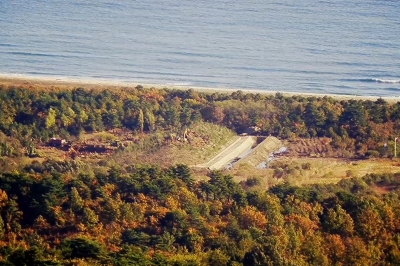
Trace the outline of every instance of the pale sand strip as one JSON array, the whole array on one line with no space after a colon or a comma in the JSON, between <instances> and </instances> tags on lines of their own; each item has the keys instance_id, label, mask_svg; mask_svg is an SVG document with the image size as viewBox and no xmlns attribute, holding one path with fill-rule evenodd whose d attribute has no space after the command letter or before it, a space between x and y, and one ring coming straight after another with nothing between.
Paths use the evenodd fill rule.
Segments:
<instances>
[{"instance_id":1,"label":"pale sand strip","mask_svg":"<svg viewBox=\"0 0 400 266\"><path fill-rule=\"evenodd\" d=\"M139 85L143 86L145 88L151 88L162 89L166 88L171 89L179 89L184 90L193 89L197 91L212 93L216 92L223 93L232 93L240 90L244 93L251 93L255 94L258 93L264 95L274 95L278 92L285 96L292 96L297 95L313 97L325 97L323 96L331 97L337 100L348 100L352 99L359 100L370 100L374 101L381 98L389 102L396 102L400 101L400 97L359 96L355 95L325 94L298 92L271 91L251 89L210 88L206 87L197 87L185 85L169 84L147 84L132 82L127 82L116 80L90 79L49 76L34 76L14 74L0 74L0 85L26 85L42 87L74 88L81 87L90 89L93 88L113 88L115 89L123 87L128 88L133 88Z\"/></svg>"}]
</instances>

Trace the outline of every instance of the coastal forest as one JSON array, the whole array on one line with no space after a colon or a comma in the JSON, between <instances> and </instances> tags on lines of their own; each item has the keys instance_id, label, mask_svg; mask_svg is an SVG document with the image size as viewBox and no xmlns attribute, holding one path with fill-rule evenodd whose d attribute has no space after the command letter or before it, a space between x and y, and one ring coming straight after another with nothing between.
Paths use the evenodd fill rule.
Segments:
<instances>
[{"instance_id":1,"label":"coastal forest","mask_svg":"<svg viewBox=\"0 0 400 266\"><path fill-rule=\"evenodd\" d=\"M68 88L0 85L0 265L225 265L229 266L252 265L400 265L400 173L370 173L361 177L345 176L337 183L295 185L276 177L275 184L263 189L253 189L261 180L251 176L252 169L247 169L248 178L238 183L229 172L217 170L198 171L185 164L166 165L161 163L146 164L132 156L125 164L110 163L112 154L106 154L102 160L89 159L72 153L63 158L47 158L36 148L54 138L64 139L71 143L83 141L91 134L102 132L123 132L132 136L132 143L124 145L112 138L112 153L120 158L135 149L148 156L171 144L171 140L202 123L222 130L224 136L243 133L253 126L258 128L257 135L272 136L285 141L325 138L331 140L330 145L349 161L383 159L396 161L394 149L400 129L400 104L383 100L345 99L301 95L289 96L279 93L268 95L238 91L229 93L187 90L144 88Z\"/></svg>"},{"instance_id":2,"label":"coastal forest","mask_svg":"<svg viewBox=\"0 0 400 266\"><path fill-rule=\"evenodd\" d=\"M0 114L0 129L3 134L3 140L7 136L16 141L11 148L5 142L1 143L1 155L18 154L23 148L27 148L34 141L44 141L54 136L66 137L77 136L86 132L100 131L121 128L129 129L137 133L164 131L176 131L200 121L211 122L231 129L238 133L244 132L248 127L256 126L261 129L260 134L271 135L284 139L323 137L332 138L334 147L349 151L349 156L385 155L382 148L400 132L400 103L389 103L382 99L374 100L337 100L331 97L304 96L300 95L289 97L281 94L271 95L254 94L237 91L230 94L221 92L209 93L192 90L145 89L140 86L116 90L101 90L77 88L72 90L51 88L40 90L30 88L7 86L2 85L0 89L0 103L2 107Z\"/></svg>"}]
</instances>

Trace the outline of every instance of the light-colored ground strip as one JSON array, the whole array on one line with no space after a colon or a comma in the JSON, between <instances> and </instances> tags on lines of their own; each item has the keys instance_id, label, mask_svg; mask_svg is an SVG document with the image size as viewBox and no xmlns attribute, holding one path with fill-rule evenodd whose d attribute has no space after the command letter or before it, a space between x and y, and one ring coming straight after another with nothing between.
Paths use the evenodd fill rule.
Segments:
<instances>
[{"instance_id":1,"label":"light-colored ground strip","mask_svg":"<svg viewBox=\"0 0 400 266\"><path fill-rule=\"evenodd\" d=\"M245 136L243 137L238 137L238 139L229 146L223 150L217 155L213 158L207 163L199 165L197 165L197 167L201 167L208 168L212 170L216 170L221 169L231 161L238 156L247 149L251 148L256 142L256 138L251 136Z\"/></svg>"}]
</instances>

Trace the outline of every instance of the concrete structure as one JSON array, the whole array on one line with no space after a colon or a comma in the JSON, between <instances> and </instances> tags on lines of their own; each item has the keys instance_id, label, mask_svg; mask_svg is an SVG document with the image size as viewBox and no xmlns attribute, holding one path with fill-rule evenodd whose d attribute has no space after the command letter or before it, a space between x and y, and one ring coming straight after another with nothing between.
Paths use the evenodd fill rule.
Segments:
<instances>
[{"instance_id":1,"label":"concrete structure","mask_svg":"<svg viewBox=\"0 0 400 266\"><path fill-rule=\"evenodd\" d=\"M62 147L66 144L67 144L66 140L64 139L54 138L52 138L50 139L48 144L51 146L58 147Z\"/></svg>"}]
</instances>

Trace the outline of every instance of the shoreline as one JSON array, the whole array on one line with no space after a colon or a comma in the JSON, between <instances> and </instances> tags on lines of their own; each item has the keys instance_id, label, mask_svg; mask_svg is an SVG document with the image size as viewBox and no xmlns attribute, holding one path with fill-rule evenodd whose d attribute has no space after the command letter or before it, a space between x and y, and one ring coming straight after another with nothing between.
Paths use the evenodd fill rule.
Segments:
<instances>
[{"instance_id":1,"label":"shoreline","mask_svg":"<svg viewBox=\"0 0 400 266\"><path fill-rule=\"evenodd\" d=\"M390 97L368 96L317 93L298 92L276 91L272 91L252 89L214 88L174 84L157 84L133 82L128 82L117 80L111 80L91 78L75 78L56 76L34 76L18 74L0 74L0 85L22 85L54 87L55 86L61 88L74 88L78 87L91 88L113 88L115 89L124 87L127 88L134 88L139 85L145 88L165 89L163 88L185 90L191 89L202 92L211 93L217 92L222 93L232 93L238 91L245 93L268 95L275 95L277 92L289 97L299 95L299 96L320 97L331 97L337 100L372 100L383 99L389 102L396 102L400 101L400 98L394 96Z\"/></svg>"}]
</instances>

